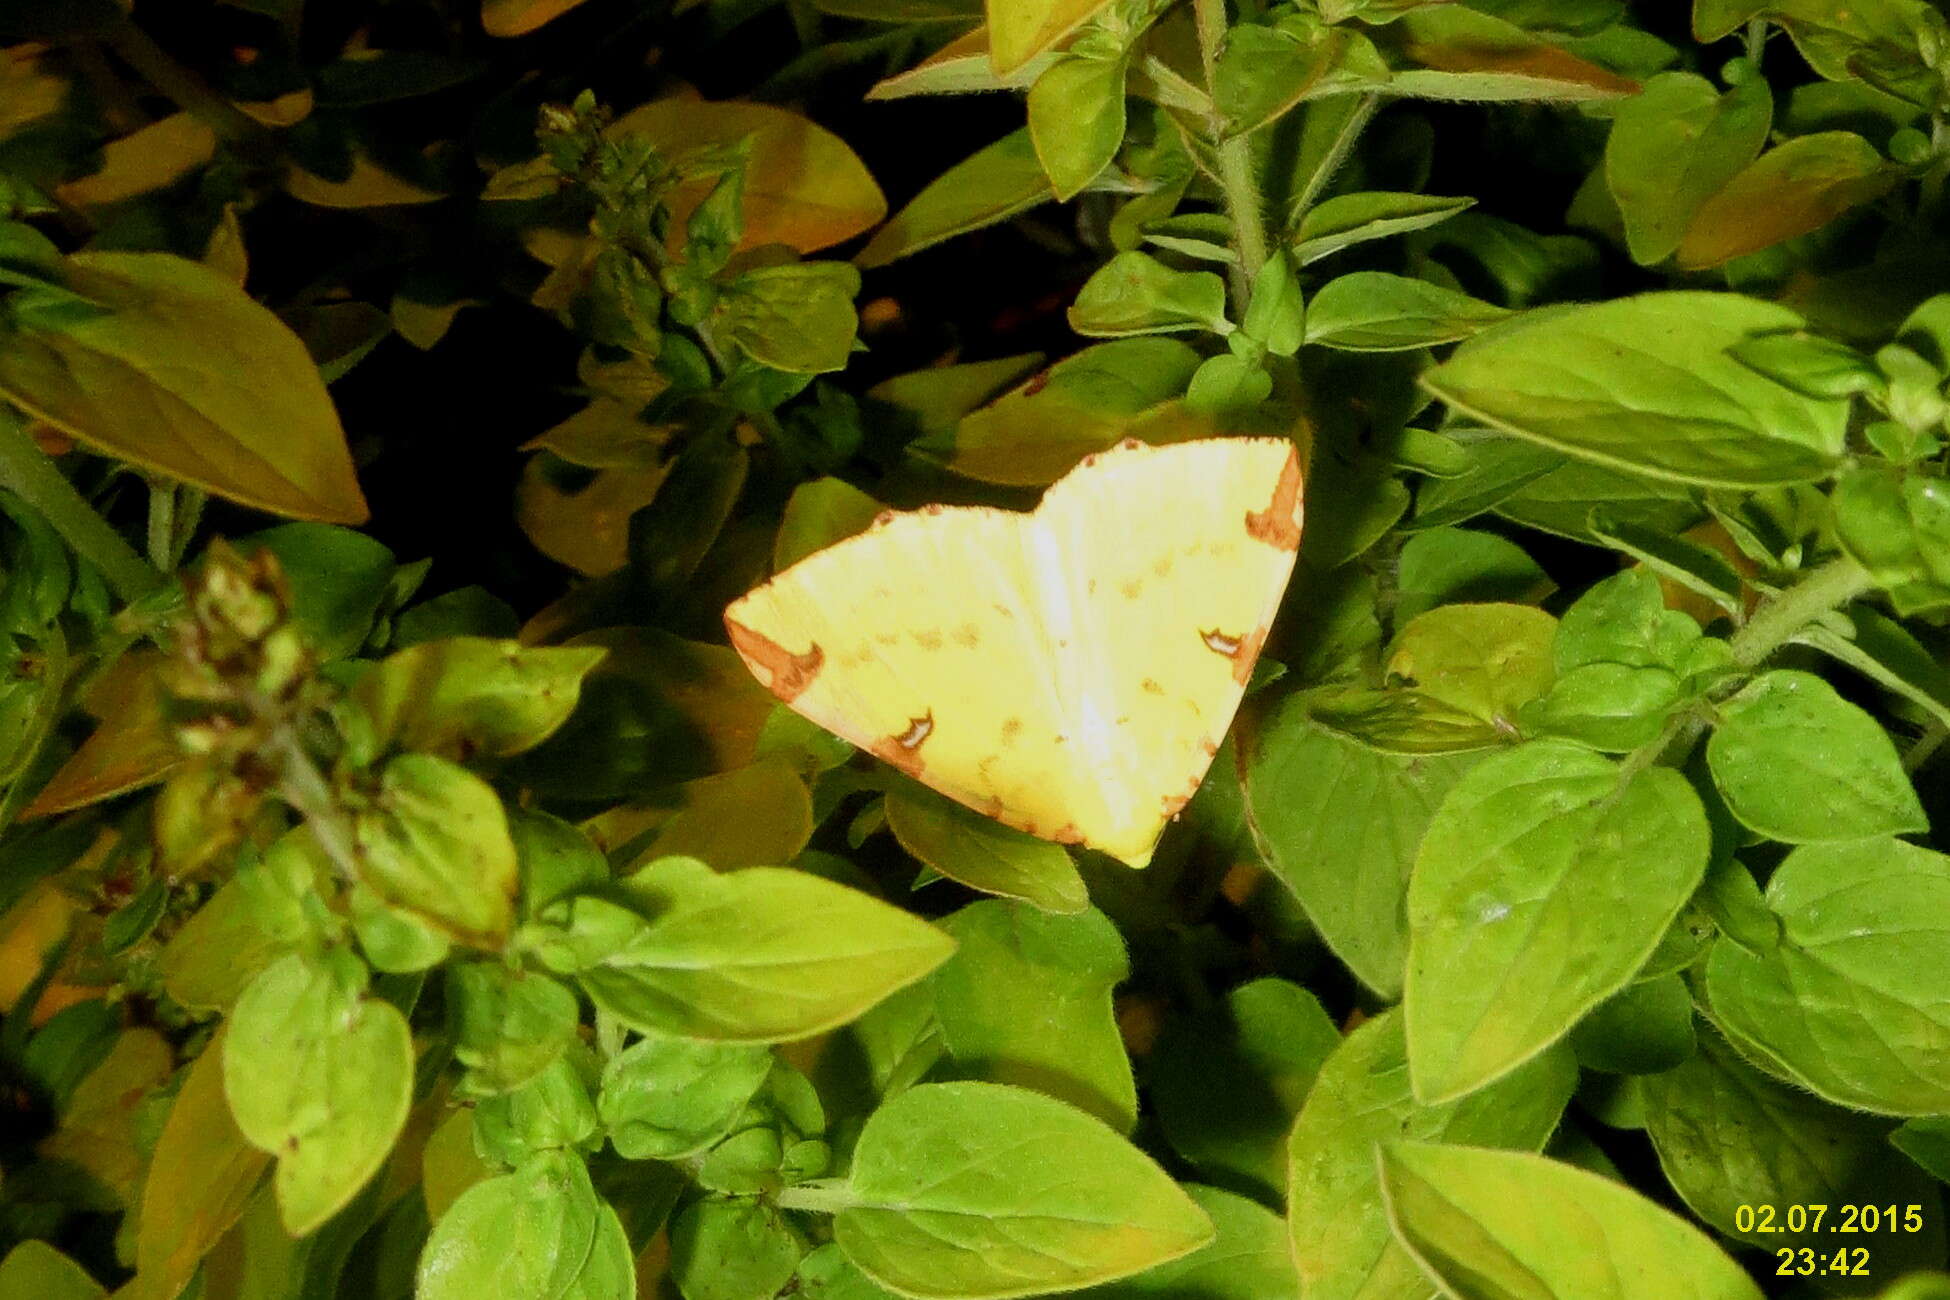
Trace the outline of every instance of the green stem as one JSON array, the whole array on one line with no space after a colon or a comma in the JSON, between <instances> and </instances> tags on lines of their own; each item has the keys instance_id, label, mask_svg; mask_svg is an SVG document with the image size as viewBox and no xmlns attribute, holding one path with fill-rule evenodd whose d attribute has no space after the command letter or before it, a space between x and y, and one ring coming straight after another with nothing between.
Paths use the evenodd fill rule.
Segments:
<instances>
[{"instance_id":1,"label":"green stem","mask_svg":"<svg viewBox=\"0 0 1950 1300\"><path fill-rule=\"evenodd\" d=\"M1734 662L1743 669L1753 670L1820 615L1843 606L1874 586L1867 572L1854 561L1843 556L1812 571L1797 583L1760 607L1746 625L1730 638L1729 645Z\"/></svg>"},{"instance_id":2,"label":"green stem","mask_svg":"<svg viewBox=\"0 0 1950 1300\"><path fill-rule=\"evenodd\" d=\"M1233 232L1234 263L1229 270L1235 312L1243 317L1254 278L1267 260L1269 254L1262 199L1253 169L1250 139L1246 134L1227 135L1225 120L1216 107L1217 65L1224 47L1227 30L1226 0L1194 0L1194 11L1207 92L1215 106L1207 116L1208 134L1214 144L1218 179Z\"/></svg>"},{"instance_id":3,"label":"green stem","mask_svg":"<svg viewBox=\"0 0 1950 1300\"><path fill-rule=\"evenodd\" d=\"M28 434L10 408L0 402L0 487L11 491L36 510L75 552L98 567L121 601L132 601L161 585L161 575L142 560L132 547L92 508Z\"/></svg>"},{"instance_id":4,"label":"green stem","mask_svg":"<svg viewBox=\"0 0 1950 1300\"><path fill-rule=\"evenodd\" d=\"M209 87L198 75L178 62L131 20L118 24L105 38L108 45L155 89L211 128L220 138L232 142L264 135L264 128Z\"/></svg>"},{"instance_id":5,"label":"green stem","mask_svg":"<svg viewBox=\"0 0 1950 1300\"><path fill-rule=\"evenodd\" d=\"M1950 737L1950 729L1940 720L1933 719L1923 733L1902 756L1904 771L1913 775L1929 762Z\"/></svg>"},{"instance_id":6,"label":"green stem","mask_svg":"<svg viewBox=\"0 0 1950 1300\"><path fill-rule=\"evenodd\" d=\"M280 738L275 747L281 770L281 793L286 801L303 816L324 851L347 880L358 880L358 857L354 837L343 811L318 768L293 735L287 734Z\"/></svg>"},{"instance_id":7,"label":"green stem","mask_svg":"<svg viewBox=\"0 0 1950 1300\"><path fill-rule=\"evenodd\" d=\"M150 493L147 526L147 546L149 563L160 572L170 572L173 568L173 545L175 526L176 486L171 480L151 476L147 481Z\"/></svg>"},{"instance_id":8,"label":"green stem","mask_svg":"<svg viewBox=\"0 0 1950 1300\"><path fill-rule=\"evenodd\" d=\"M1768 20L1756 18L1747 24L1744 35L1745 56L1753 63L1756 69L1760 68L1768 29Z\"/></svg>"},{"instance_id":9,"label":"green stem","mask_svg":"<svg viewBox=\"0 0 1950 1300\"><path fill-rule=\"evenodd\" d=\"M843 1182L802 1184L781 1189L774 1199L779 1208L827 1214L833 1214L858 1203L849 1183Z\"/></svg>"},{"instance_id":10,"label":"green stem","mask_svg":"<svg viewBox=\"0 0 1950 1300\"><path fill-rule=\"evenodd\" d=\"M176 526L171 541L171 556L170 571L174 571L186 554L198 528L209 495L202 490L187 484L179 484L177 494Z\"/></svg>"}]
</instances>

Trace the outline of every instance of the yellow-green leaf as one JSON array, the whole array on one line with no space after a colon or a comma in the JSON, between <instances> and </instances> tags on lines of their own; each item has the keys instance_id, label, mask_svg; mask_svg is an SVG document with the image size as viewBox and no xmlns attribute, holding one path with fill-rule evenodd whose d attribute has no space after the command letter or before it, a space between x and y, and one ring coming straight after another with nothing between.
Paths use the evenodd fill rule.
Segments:
<instances>
[{"instance_id":1,"label":"yellow-green leaf","mask_svg":"<svg viewBox=\"0 0 1950 1300\"><path fill-rule=\"evenodd\" d=\"M1615 1180L1529 1153L1405 1142L1383 1149L1380 1158L1382 1184L1395 1234L1446 1292L1479 1300L1637 1300L1654 1296L1709 1300L1759 1300L1762 1294L1749 1275L1700 1230Z\"/></svg>"},{"instance_id":2,"label":"yellow-green leaf","mask_svg":"<svg viewBox=\"0 0 1950 1300\"><path fill-rule=\"evenodd\" d=\"M986 0L991 65L998 76L1005 76L1017 70L1035 56L1051 48L1077 27L1107 5L1108 0Z\"/></svg>"},{"instance_id":3,"label":"yellow-green leaf","mask_svg":"<svg viewBox=\"0 0 1950 1300\"><path fill-rule=\"evenodd\" d=\"M752 137L742 196L744 227L739 249L780 242L807 254L851 238L878 223L886 213L885 197L853 149L832 132L789 110L757 103L664 99L640 107L618 118L607 134L641 138L670 158L705 147L726 147ZM715 185L715 177L705 177L678 187L670 197L672 231L683 232L690 215Z\"/></svg>"},{"instance_id":4,"label":"yellow-green leaf","mask_svg":"<svg viewBox=\"0 0 1950 1300\"><path fill-rule=\"evenodd\" d=\"M583 0L483 0L481 10L482 26L487 35L498 37L514 37L526 34L537 29L580 4Z\"/></svg>"},{"instance_id":5,"label":"yellow-green leaf","mask_svg":"<svg viewBox=\"0 0 1950 1300\"><path fill-rule=\"evenodd\" d=\"M1845 212L1882 195L1898 181L1901 172L1885 165L1875 148L1854 132L1837 131L1797 137L1757 158L1700 208L1677 247L1676 264L1686 270L1705 269L1818 229Z\"/></svg>"},{"instance_id":6,"label":"yellow-green leaf","mask_svg":"<svg viewBox=\"0 0 1950 1300\"><path fill-rule=\"evenodd\" d=\"M220 272L165 253L81 253L67 259L66 287L106 310L55 328L21 328L0 341L0 394L94 450L203 488L214 494L292 518L359 524L368 516L339 420L314 364L297 336Z\"/></svg>"},{"instance_id":7,"label":"yellow-green leaf","mask_svg":"<svg viewBox=\"0 0 1950 1300\"><path fill-rule=\"evenodd\" d=\"M91 174L56 187L56 197L79 208L116 203L167 186L208 162L214 156L218 137L208 125L188 112L179 112L150 124L103 147L101 168Z\"/></svg>"},{"instance_id":8,"label":"yellow-green leaf","mask_svg":"<svg viewBox=\"0 0 1950 1300\"><path fill-rule=\"evenodd\" d=\"M253 1145L278 1157L275 1189L283 1223L292 1236L306 1236L344 1206L383 1164L404 1124L411 1102L414 1056L407 1020L392 1004L364 995L365 968L348 952L339 949L320 960L291 953L260 974L234 1007L222 1051L225 1093L240 1131Z\"/></svg>"},{"instance_id":9,"label":"yellow-green leaf","mask_svg":"<svg viewBox=\"0 0 1950 1300\"><path fill-rule=\"evenodd\" d=\"M136 1279L118 1295L123 1300L172 1300L191 1281L201 1260L244 1212L270 1158L251 1145L237 1127L224 1094L223 1052L229 1029L222 1026L191 1067L169 1114L149 1164L136 1240Z\"/></svg>"}]
</instances>

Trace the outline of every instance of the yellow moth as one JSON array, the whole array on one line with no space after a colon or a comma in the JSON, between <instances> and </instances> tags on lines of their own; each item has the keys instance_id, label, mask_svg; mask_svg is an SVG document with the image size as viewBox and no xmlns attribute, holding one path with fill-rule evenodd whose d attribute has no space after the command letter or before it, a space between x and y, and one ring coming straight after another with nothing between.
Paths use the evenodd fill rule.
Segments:
<instances>
[{"instance_id":1,"label":"yellow moth","mask_svg":"<svg viewBox=\"0 0 1950 1300\"><path fill-rule=\"evenodd\" d=\"M1274 438L1223 438L1154 446L1131 440L1086 459L1051 487L1033 513L943 506L882 514L870 529L807 557L730 605L724 614L731 643L760 682L801 715L970 808L1035 836L1093 847L1140 867L1163 830L1196 790L1233 718L1295 562L1302 520L1302 471L1295 446Z\"/></svg>"}]
</instances>

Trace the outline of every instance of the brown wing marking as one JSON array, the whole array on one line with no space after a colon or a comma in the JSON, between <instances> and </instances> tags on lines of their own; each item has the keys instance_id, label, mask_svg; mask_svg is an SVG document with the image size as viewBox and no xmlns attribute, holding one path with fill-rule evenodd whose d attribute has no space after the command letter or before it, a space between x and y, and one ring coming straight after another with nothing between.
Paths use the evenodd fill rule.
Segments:
<instances>
[{"instance_id":1,"label":"brown wing marking","mask_svg":"<svg viewBox=\"0 0 1950 1300\"><path fill-rule=\"evenodd\" d=\"M1242 686L1247 683L1266 636L1266 629L1261 628L1246 636L1231 635L1215 629L1201 632L1201 639L1207 648L1231 660L1234 680Z\"/></svg>"},{"instance_id":2,"label":"brown wing marking","mask_svg":"<svg viewBox=\"0 0 1950 1300\"><path fill-rule=\"evenodd\" d=\"M919 779L924 765L919 752L922 745L934 731L935 724L931 709L924 716L911 719L907 730L897 735L886 737L871 746L869 752L911 777Z\"/></svg>"},{"instance_id":3,"label":"brown wing marking","mask_svg":"<svg viewBox=\"0 0 1950 1300\"><path fill-rule=\"evenodd\" d=\"M821 647L814 641L804 653L794 654L765 636L727 617L726 624L731 643L766 688L787 703L792 702L811 684L823 665L825 656Z\"/></svg>"},{"instance_id":4,"label":"brown wing marking","mask_svg":"<svg viewBox=\"0 0 1950 1300\"><path fill-rule=\"evenodd\" d=\"M1255 539L1285 551L1297 551L1301 532L1298 513L1302 483L1298 454L1296 450L1288 456L1268 507L1262 511L1248 511L1245 517L1246 532Z\"/></svg>"}]
</instances>

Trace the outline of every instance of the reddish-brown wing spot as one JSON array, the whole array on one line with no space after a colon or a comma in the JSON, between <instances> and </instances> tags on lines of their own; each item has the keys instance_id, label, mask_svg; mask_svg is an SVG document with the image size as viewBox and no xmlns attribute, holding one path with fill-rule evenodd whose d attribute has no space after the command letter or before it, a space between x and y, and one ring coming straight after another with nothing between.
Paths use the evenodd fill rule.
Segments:
<instances>
[{"instance_id":1,"label":"reddish-brown wing spot","mask_svg":"<svg viewBox=\"0 0 1950 1300\"><path fill-rule=\"evenodd\" d=\"M870 747L870 752L910 776L918 776L923 765L918 751L934 730L935 725L931 710L921 717L911 719L908 728L902 733L884 738Z\"/></svg>"},{"instance_id":2,"label":"reddish-brown wing spot","mask_svg":"<svg viewBox=\"0 0 1950 1300\"><path fill-rule=\"evenodd\" d=\"M1234 680L1242 686L1249 680L1252 668L1261 650L1265 637L1265 629L1259 629L1247 636L1241 637L1214 630L1200 632L1202 640L1206 648L1231 660Z\"/></svg>"},{"instance_id":3,"label":"reddish-brown wing spot","mask_svg":"<svg viewBox=\"0 0 1950 1300\"><path fill-rule=\"evenodd\" d=\"M967 623L962 625L953 632L954 641L965 648L974 649L980 644L980 630L977 624Z\"/></svg>"},{"instance_id":4,"label":"reddish-brown wing spot","mask_svg":"<svg viewBox=\"0 0 1950 1300\"><path fill-rule=\"evenodd\" d=\"M1049 834L1048 838L1056 843L1067 845L1078 844L1082 842L1082 835L1073 824L1068 823Z\"/></svg>"},{"instance_id":5,"label":"reddish-brown wing spot","mask_svg":"<svg viewBox=\"0 0 1950 1300\"><path fill-rule=\"evenodd\" d=\"M726 625L733 646L765 686L782 700L789 703L798 697L813 681L824 662L824 652L815 641L805 653L794 654L763 635L727 617Z\"/></svg>"},{"instance_id":6,"label":"reddish-brown wing spot","mask_svg":"<svg viewBox=\"0 0 1950 1300\"><path fill-rule=\"evenodd\" d=\"M1265 510L1248 512L1245 517L1246 530L1251 537L1282 550L1293 551L1298 549L1301 528L1299 507L1302 485L1298 453L1290 452L1270 502Z\"/></svg>"}]
</instances>

